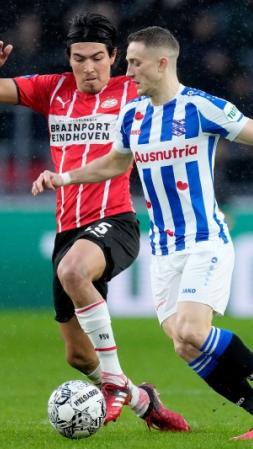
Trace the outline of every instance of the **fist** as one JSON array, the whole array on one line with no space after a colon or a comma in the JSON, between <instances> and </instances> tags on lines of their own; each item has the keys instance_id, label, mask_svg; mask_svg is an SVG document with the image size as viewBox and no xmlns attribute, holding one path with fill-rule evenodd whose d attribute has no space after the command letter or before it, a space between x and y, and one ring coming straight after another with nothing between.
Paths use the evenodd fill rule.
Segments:
<instances>
[{"instance_id":1,"label":"fist","mask_svg":"<svg viewBox=\"0 0 253 449\"><path fill-rule=\"evenodd\" d=\"M4 42L2 41L0 41L0 66L2 66L8 58L13 48L14 47L10 44L9 44L4 47Z\"/></svg>"},{"instance_id":2,"label":"fist","mask_svg":"<svg viewBox=\"0 0 253 449\"><path fill-rule=\"evenodd\" d=\"M63 181L61 175L50 171L49 170L45 170L45 171L41 173L37 179L33 182L32 187L32 194L35 196L41 193L45 190L54 190L58 187L62 186L63 185Z\"/></svg>"}]
</instances>

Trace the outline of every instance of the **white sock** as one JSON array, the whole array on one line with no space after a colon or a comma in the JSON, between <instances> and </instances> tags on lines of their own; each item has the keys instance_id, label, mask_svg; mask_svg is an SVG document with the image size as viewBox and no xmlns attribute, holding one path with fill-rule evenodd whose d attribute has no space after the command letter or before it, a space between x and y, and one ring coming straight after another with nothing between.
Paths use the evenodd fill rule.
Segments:
<instances>
[{"instance_id":1,"label":"white sock","mask_svg":"<svg viewBox=\"0 0 253 449\"><path fill-rule=\"evenodd\" d=\"M122 385L122 383L126 383L126 378L123 373L118 357L116 344L114 338L110 317L107 305L105 301L102 299L97 302L82 308L75 309L76 316L81 327L89 337L95 349L98 353L100 362L101 370L102 382L108 382L108 377L112 376L115 382L110 382L118 385Z\"/></svg>"},{"instance_id":2,"label":"white sock","mask_svg":"<svg viewBox=\"0 0 253 449\"><path fill-rule=\"evenodd\" d=\"M85 376L93 383L93 384L99 387L101 386L102 380L101 372L101 368L100 363L95 370Z\"/></svg>"},{"instance_id":3,"label":"white sock","mask_svg":"<svg viewBox=\"0 0 253 449\"><path fill-rule=\"evenodd\" d=\"M92 383L100 388L103 380L103 382L111 383L123 386L127 385L126 384L126 377L123 373L123 375L115 375L111 373L103 372L102 373L101 367L100 363L96 369L92 372L86 375L88 378Z\"/></svg>"},{"instance_id":4,"label":"white sock","mask_svg":"<svg viewBox=\"0 0 253 449\"><path fill-rule=\"evenodd\" d=\"M143 389L139 387L132 383L132 382L129 378L128 381L128 386L131 393L131 399L129 403L129 404L131 408L136 414L136 415L140 417L144 415L148 408L150 403L150 399L148 393Z\"/></svg>"}]
</instances>

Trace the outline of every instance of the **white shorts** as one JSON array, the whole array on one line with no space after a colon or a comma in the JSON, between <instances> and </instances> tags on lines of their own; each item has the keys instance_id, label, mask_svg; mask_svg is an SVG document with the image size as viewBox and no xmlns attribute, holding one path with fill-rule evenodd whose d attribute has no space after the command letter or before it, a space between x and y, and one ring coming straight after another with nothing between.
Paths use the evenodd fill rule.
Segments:
<instances>
[{"instance_id":1,"label":"white shorts","mask_svg":"<svg viewBox=\"0 0 253 449\"><path fill-rule=\"evenodd\" d=\"M234 248L232 242L225 243L220 239L196 243L193 248L179 251L167 256L152 256L151 261L151 285L155 307L160 323L176 312L178 302L190 301L209 305L214 311L222 315L225 311L229 300L231 281L234 264Z\"/></svg>"}]
</instances>

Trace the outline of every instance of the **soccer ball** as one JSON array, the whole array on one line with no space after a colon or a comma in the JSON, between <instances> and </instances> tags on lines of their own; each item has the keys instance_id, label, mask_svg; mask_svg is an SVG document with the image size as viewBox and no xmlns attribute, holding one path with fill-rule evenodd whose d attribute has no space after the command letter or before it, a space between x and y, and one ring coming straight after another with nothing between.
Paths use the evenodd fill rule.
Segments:
<instances>
[{"instance_id":1,"label":"soccer ball","mask_svg":"<svg viewBox=\"0 0 253 449\"><path fill-rule=\"evenodd\" d=\"M48 417L51 424L60 434L68 438L75 439L86 438L96 433L103 424L106 412L106 404L102 393L97 387L87 382L79 380L71 380L62 384L54 390L49 399L48 404Z\"/></svg>"}]
</instances>

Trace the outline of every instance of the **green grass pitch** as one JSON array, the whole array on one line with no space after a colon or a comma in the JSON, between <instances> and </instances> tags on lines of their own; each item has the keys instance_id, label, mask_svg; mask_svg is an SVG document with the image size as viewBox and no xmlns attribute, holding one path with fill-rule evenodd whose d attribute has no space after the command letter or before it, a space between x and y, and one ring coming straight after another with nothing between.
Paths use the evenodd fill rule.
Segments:
<instances>
[{"instance_id":1,"label":"green grass pitch","mask_svg":"<svg viewBox=\"0 0 253 449\"><path fill-rule=\"evenodd\" d=\"M161 331L156 319L112 319L117 340L121 362L126 373L137 383L145 381L153 382L160 391L162 400L173 409L182 412L190 423L192 430L190 434L161 433L148 430L141 419L135 417L129 408L125 407L120 420L103 428L93 437L83 440L69 440L57 434L47 421L47 400L53 389L66 380L82 378L80 374L68 366L64 359L63 345L51 312L2 311L0 318L1 339L0 402L0 449L7 449L138 449L179 449L210 449L243 447L252 447L253 441L239 442L231 442L229 438L242 432L253 426L253 418L243 410L229 403L213 392L175 355L171 344ZM253 347L252 321L225 317L216 319L216 325L232 329L244 338L246 342Z\"/></svg>"}]
</instances>

